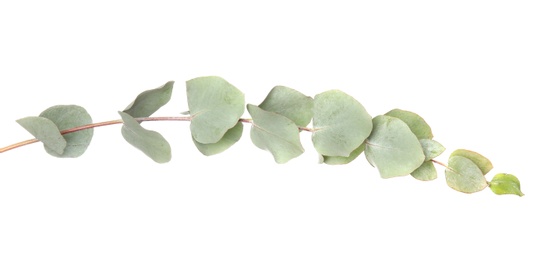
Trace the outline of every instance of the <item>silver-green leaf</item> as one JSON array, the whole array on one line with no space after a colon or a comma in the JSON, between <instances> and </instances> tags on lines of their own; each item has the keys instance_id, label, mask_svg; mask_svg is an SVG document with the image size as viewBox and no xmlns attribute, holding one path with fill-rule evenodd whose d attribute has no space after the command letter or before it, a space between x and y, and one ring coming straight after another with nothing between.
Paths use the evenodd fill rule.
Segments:
<instances>
[{"instance_id":1,"label":"silver-green leaf","mask_svg":"<svg viewBox=\"0 0 555 260\"><path fill-rule=\"evenodd\" d=\"M207 156L214 155L222 152L228 149L240 139L242 135L243 131L243 122L238 122L233 128L229 129L219 141L215 143L207 144L200 143L193 138L193 141L198 150L203 154Z\"/></svg>"},{"instance_id":2,"label":"silver-green leaf","mask_svg":"<svg viewBox=\"0 0 555 260\"><path fill-rule=\"evenodd\" d=\"M411 174L414 178L422 181L426 181L433 180L437 178L437 171L435 167L431 161L425 161L422 165L415 170L415 171L411 172Z\"/></svg>"},{"instance_id":3,"label":"silver-green leaf","mask_svg":"<svg viewBox=\"0 0 555 260\"><path fill-rule=\"evenodd\" d=\"M425 160L428 161L433 159L437 157L442 154L445 150L445 147L438 142L430 139L420 139L419 142L420 142L425 156Z\"/></svg>"},{"instance_id":4,"label":"silver-green leaf","mask_svg":"<svg viewBox=\"0 0 555 260\"><path fill-rule=\"evenodd\" d=\"M39 116L51 120L57 127L61 131L85 125L92 124L92 118L84 108L76 105L58 105L49 108L42 112ZM75 158L81 156L87 149L92 139L94 132L92 128L65 134L63 136L67 144L62 155L47 146L44 147L47 153L53 156L63 158Z\"/></svg>"},{"instance_id":5,"label":"silver-green leaf","mask_svg":"<svg viewBox=\"0 0 555 260\"><path fill-rule=\"evenodd\" d=\"M163 136L157 132L143 128L136 120L136 119L124 112L119 112L120 115L123 121L123 125L121 131L122 135L127 142L141 151L157 163L165 163L171 161L171 148L169 144Z\"/></svg>"},{"instance_id":6,"label":"silver-green leaf","mask_svg":"<svg viewBox=\"0 0 555 260\"><path fill-rule=\"evenodd\" d=\"M483 175L487 174L493 167L491 161L484 156L476 152L468 150L463 149L459 149L452 152L453 153L449 156L460 156L465 157L469 159L475 164L479 167Z\"/></svg>"},{"instance_id":7,"label":"silver-green leaf","mask_svg":"<svg viewBox=\"0 0 555 260\"><path fill-rule=\"evenodd\" d=\"M315 148L319 154L327 156L337 156L348 157L354 150L360 146L371 133L373 127L372 118L361 104L352 97L339 90L331 90L316 95L314 99L314 109L313 126L315 130L312 136L312 140Z\"/></svg>"},{"instance_id":8,"label":"silver-green leaf","mask_svg":"<svg viewBox=\"0 0 555 260\"><path fill-rule=\"evenodd\" d=\"M321 157L321 162L330 165L338 165L347 164L351 162L355 159L364 151L365 147L365 143L362 143L359 147L354 150L348 157L336 156L332 156L320 155Z\"/></svg>"},{"instance_id":9,"label":"silver-green leaf","mask_svg":"<svg viewBox=\"0 0 555 260\"><path fill-rule=\"evenodd\" d=\"M59 155L63 154L65 148L67 144L66 140L64 139L56 125L50 120L46 118L30 116L16 120L16 122L24 128L47 147Z\"/></svg>"},{"instance_id":10,"label":"silver-green leaf","mask_svg":"<svg viewBox=\"0 0 555 260\"><path fill-rule=\"evenodd\" d=\"M382 178L388 178L408 175L419 167L424 162L425 158L420 142L410 129L407 124L398 118L382 115L373 119L374 128L366 143L365 155L368 161L377 168Z\"/></svg>"},{"instance_id":11,"label":"silver-green leaf","mask_svg":"<svg viewBox=\"0 0 555 260\"><path fill-rule=\"evenodd\" d=\"M496 194L500 195L505 194L512 194L520 196L524 196L521 190L520 186L520 182L517 177L511 174L499 173L494 176L492 180L489 184L490 189Z\"/></svg>"},{"instance_id":12,"label":"silver-green leaf","mask_svg":"<svg viewBox=\"0 0 555 260\"><path fill-rule=\"evenodd\" d=\"M174 82L175 81L169 81L164 85L158 88L153 89L145 91L138 95L134 101L129 105L127 107L123 112L126 113L135 118L144 117L148 117L150 116L163 106L168 103L171 98Z\"/></svg>"},{"instance_id":13,"label":"silver-green leaf","mask_svg":"<svg viewBox=\"0 0 555 260\"><path fill-rule=\"evenodd\" d=\"M488 186L488 184L482 172L478 166L471 160L463 156L451 155L448 161L448 166L445 171L446 181L449 187L461 192L466 193L472 193L477 192L482 190Z\"/></svg>"},{"instance_id":14,"label":"silver-green leaf","mask_svg":"<svg viewBox=\"0 0 555 260\"><path fill-rule=\"evenodd\" d=\"M297 126L306 127L310 122L313 116L313 111L314 103L312 98L303 94L296 90L283 86L275 86L269 93L263 102L258 106L263 110L280 114L292 120Z\"/></svg>"},{"instance_id":15,"label":"silver-green leaf","mask_svg":"<svg viewBox=\"0 0 555 260\"><path fill-rule=\"evenodd\" d=\"M248 104L247 109L252 117L252 126L250 134L252 142L259 148L261 149L270 151L277 163L284 163L302 154L304 150L301 144L300 139L298 126L291 120L286 117L276 113L266 111L252 104Z\"/></svg>"},{"instance_id":16,"label":"silver-green leaf","mask_svg":"<svg viewBox=\"0 0 555 260\"><path fill-rule=\"evenodd\" d=\"M190 128L193 137L197 142L206 144L218 142L228 130L235 126L244 112L245 99L243 93L235 87L220 77L211 76L201 77L192 79L186 82L187 96L190 114L192 117Z\"/></svg>"},{"instance_id":17,"label":"silver-green leaf","mask_svg":"<svg viewBox=\"0 0 555 260\"><path fill-rule=\"evenodd\" d=\"M418 139L432 139L433 135L430 127L422 117L417 114L413 112L399 109L394 109L384 114L386 115L398 118L400 119L408 125L412 132L416 135Z\"/></svg>"}]
</instances>

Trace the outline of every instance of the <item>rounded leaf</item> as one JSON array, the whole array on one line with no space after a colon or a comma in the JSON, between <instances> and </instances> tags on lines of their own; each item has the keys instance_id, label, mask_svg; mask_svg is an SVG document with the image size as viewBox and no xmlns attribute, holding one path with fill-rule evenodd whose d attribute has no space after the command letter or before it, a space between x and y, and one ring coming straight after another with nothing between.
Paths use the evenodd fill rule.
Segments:
<instances>
[{"instance_id":1,"label":"rounded leaf","mask_svg":"<svg viewBox=\"0 0 555 260\"><path fill-rule=\"evenodd\" d=\"M364 151L365 147L365 143L362 143L359 147L354 150L348 157L336 156L330 156L320 155L321 157L321 162L330 165L338 165L347 164L351 162L355 159Z\"/></svg>"},{"instance_id":2,"label":"rounded leaf","mask_svg":"<svg viewBox=\"0 0 555 260\"><path fill-rule=\"evenodd\" d=\"M290 119L298 126L305 127L309 124L313 116L313 111L314 103L312 98L303 94L296 90L283 86L275 86L269 93L263 102L258 107L266 111L277 113Z\"/></svg>"},{"instance_id":3,"label":"rounded leaf","mask_svg":"<svg viewBox=\"0 0 555 260\"><path fill-rule=\"evenodd\" d=\"M422 181L426 181L433 180L437 178L437 171L435 167L431 161L425 161L421 166L411 173L411 174L414 178Z\"/></svg>"},{"instance_id":4,"label":"rounded leaf","mask_svg":"<svg viewBox=\"0 0 555 260\"><path fill-rule=\"evenodd\" d=\"M198 150L203 154L207 156L214 155L222 152L228 149L240 139L242 135L243 131L243 123L238 121L235 126L227 131L224 135L218 142L209 144L204 144L197 142L193 137L193 141Z\"/></svg>"},{"instance_id":5,"label":"rounded leaf","mask_svg":"<svg viewBox=\"0 0 555 260\"><path fill-rule=\"evenodd\" d=\"M45 147L47 147L59 155L63 154L65 148L67 143L57 127L52 121L46 118L40 117L26 117L15 121L24 128L30 133L37 139L43 143Z\"/></svg>"},{"instance_id":6,"label":"rounded leaf","mask_svg":"<svg viewBox=\"0 0 555 260\"><path fill-rule=\"evenodd\" d=\"M123 125L121 131L122 135L127 142L143 152L145 154L157 163L165 163L171 161L171 149L169 144L163 136L157 132L145 129L131 116L123 112L119 112L120 115L123 121Z\"/></svg>"},{"instance_id":7,"label":"rounded leaf","mask_svg":"<svg viewBox=\"0 0 555 260\"><path fill-rule=\"evenodd\" d=\"M445 150L445 147L440 144L439 142L429 139L420 139L419 142L420 142L425 156L425 160L428 161L433 159L437 157L442 154Z\"/></svg>"},{"instance_id":8,"label":"rounded leaf","mask_svg":"<svg viewBox=\"0 0 555 260\"><path fill-rule=\"evenodd\" d=\"M314 96L314 109L313 126L315 130L312 136L312 140L315 148L319 154L327 156L339 156L348 157L354 150L360 146L370 134L373 127L372 118L361 104L352 97L339 90L330 90Z\"/></svg>"},{"instance_id":9,"label":"rounded leaf","mask_svg":"<svg viewBox=\"0 0 555 260\"><path fill-rule=\"evenodd\" d=\"M446 180L449 187L461 192L468 193L472 193L477 192L482 190L488 186L487 182L479 167L471 160L465 157L461 156L450 156L448 162L448 166L445 171Z\"/></svg>"},{"instance_id":10,"label":"rounded leaf","mask_svg":"<svg viewBox=\"0 0 555 260\"><path fill-rule=\"evenodd\" d=\"M487 174L493 167L491 161L484 156L476 152L468 150L462 149L458 149L453 152L450 156L460 156L465 157L469 159L475 164L479 167L483 175Z\"/></svg>"},{"instance_id":11,"label":"rounded leaf","mask_svg":"<svg viewBox=\"0 0 555 260\"><path fill-rule=\"evenodd\" d=\"M192 79L186 82L187 96L189 108L189 112L192 117L190 128L193 138L200 143L208 144L209 143L215 143L220 140L227 131L236 125L239 119L244 112L245 99L243 93L235 87L220 77L212 76L200 77Z\"/></svg>"},{"instance_id":12,"label":"rounded leaf","mask_svg":"<svg viewBox=\"0 0 555 260\"><path fill-rule=\"evenodd\" d=\"M511 174L500 173L495 175L492 180L489 184L490 189L496 194L500 195L505 194L512 194L520 196L525 196L521 191L520 186L520 182L517 177Z\"/></svg>"},{"instance_id":13,"label":"rounded leaf","mask_svg":"<svg viewBox=\"0 0 555 260\"><path fill-rule=\"evenodd\" d=\"M164 85L158 88L153 89L145 91L138 95L136 98L123 112L126 113L135 118L142 117L148 117L150 116L163 106L168 103L171 98L174 82L175 81L169 81Z\"/></svg>"},{"instance_id":14,"label":"rounded leaf","mask_svg":"<svg viewBox=\"0 0 555 260\"><path fill-rule=\"evenodd\" d=\"M57 127L61 131L89 124L92 124L92 118L84 108L76 105L58 105L49 108L42 112L39 116L51 120ZM63 158L75 158L81 156L87 149L93 137L94 130L92 128L66 134L62 135L67 144L62 155L45 145L46 152L53 156Z\"/></svg>"},{"instance_id":15,"label":"rounded leaf","mask_svg":"<svg viewBox=\"0 0 555 260\"><path fill-rule=\"evenodd\" d=\"M252 126L250 134L253 143L261 149L270 151L277 163L284 163L302 154L304 151L300 141L299 131L297 125L289 119L276 113L266 111L254 105L248 104L247 109L252 117Z\"/></svg>"},{"instance_id":16,"label":"rounded leaf","mask_svg":"<svg viewBox=\"0 0 555 260\"><path fill-rule=\"evenodd\" d=\"M417 114L413 112L399 109L394 109L384 114L386 115L398 118L400 119L408 125L412 132L416 135L418 139L432 139L433 135L430 127L422 117Z\"/></svg>"},{"instance_id":17,"label":"rounded leaf","mask_svg":"<svg viewBox=\"0 0 555 260\"><path fill-rule=\"evenodd\" d=\"M368 161L373 165L377 167L382 178L388 178L408 175L419 167L424 162L425 158L420 142L407 125L400 119L393 117L382 115L373 119L374 128L366 143L365 153Z\"/></svg>"}]
</instances>

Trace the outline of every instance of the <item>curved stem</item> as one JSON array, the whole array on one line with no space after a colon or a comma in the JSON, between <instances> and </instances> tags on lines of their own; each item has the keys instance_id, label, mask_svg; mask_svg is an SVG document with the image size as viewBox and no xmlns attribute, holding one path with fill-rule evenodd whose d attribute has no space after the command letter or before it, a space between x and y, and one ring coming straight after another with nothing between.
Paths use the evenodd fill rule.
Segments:
<instances>
[{"instance_id":1,"label":"curved stem","mask_svg":"<svg viewBox=\"0 0 555 260\"><path fill-rule=\"evenodd\" d=\"M10 145L2 148L0 148L0 153L1 153L17 148L30 144L35 143L39 141L38 139L31 139L27 140Z\"/></svg>"},{"instance_id":2,"label":"curved stem","mask_svg":"<svg viewBox=\"0 0 555 260\"><path fill-rule=\"evenodd\" d=\"M62 135L80 131L93 128L123 123L123 120L112 120L108 121L84 125L60 131ZM136 120L140 122L151 121L191 121L192 117L144 117L142 118L136 118ZM37 139L31 139L20 142L1 148L0 149L0 153L2 153L14 149L27 145L38 142L40 141Z\"/></svg>"},{"instance_id":3,"label":"curved stem","mask_svg":"<svg viewBox=\"0 0 555 260\"><path fill-rule=\"evenodd\" d=\"M80 131L93 128L111 125L120 124L124 122L121 120L112 120L108 121L84 125L60 131L62 135ZM189 116L183 117L149 117L135 118L138 122L155 121L191 121L193 117ZM1 148L0 149L0 153L6 152L10 150L34 143L39 142L39 139L31 139L23 141ZM252 119L248 119L240 118L238 122L248 123L252 123ZM310 128L303 127L299 127L299 130L304 131L313 132L314 130Z\"/></svg>"},{"instance_id":4,"label":"curved stem","mask_svg":"<svg viewBox=\"0 0 555 260\"><path fill-rule=\"evenodd\" d=\"M111 120L113 121L108 121L104 122L89 124L68 129L60 131L60 132L62 135L75 132L93 128L98 127L110 125L119 124L124 122L121 120Z\"/></svg>"},{"instance_id":5,"label":"curved stem","mask_svg":"<svg viewBox=\"0 0 555 260\"><path fill-rule=\"evenodd\" d=\"M442 166L451 171L457 174L459 173L453 169L449 167L444 163L438 161L434 159L432 159L431 162L435 163Z\"/></svg>"}]
</instances>

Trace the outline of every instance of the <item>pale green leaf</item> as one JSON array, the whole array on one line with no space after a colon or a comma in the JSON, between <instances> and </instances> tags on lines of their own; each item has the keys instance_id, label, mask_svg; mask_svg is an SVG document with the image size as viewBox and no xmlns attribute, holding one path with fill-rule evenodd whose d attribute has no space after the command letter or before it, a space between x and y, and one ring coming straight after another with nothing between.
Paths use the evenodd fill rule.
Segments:
<instances>
[{"instance_id":1,"label":"pale green leaf","mask_svg":"<svg viewBox=\"0 0 555 260\"><path fill-rule=\"evenodd\" d=\"M298 127L294 122L286 117L273 112L266 111L252 104L248 104L247 109L252 117L252 126L250 134L252 141L258 148L270 151L277 163L284 163L302 154L304 150L301 144Z\"/></svg>"},{"instance_id":2,"label":"pale green leaf","mask_svg":"<svg viewBox=\"0 0 555 260\"><path fill-rule=\"evenodd\" d=\"M360 146L370 134L372 130L372 118L361 104L352 97L339 90L330 90L314 96L314 109L313 126L315 130L312 136L312 140L315 148L319 154L327 156L341 156L346 157L350 156L351 152Z\"/></svg>"},{"instance_id":3,"label":"pale green leaf","mask_svg":"<svg viewBox=\"0 0 555 260\"><path fill-rule=\"evenodd\" d=\"M314 103L312 98L303 94L296 90L282 86L275 86L269 93L263 102L258 106L263 110L276 113L291 119L297 126L306 127L310 122L313 116L313 111Z\"/></svg>"},{"instance_id":4,"label":"pale green leaf","mask_svg":"<svg viewBox=\"0 0 555 260\"><path fill-rule=\"evenodd\" d=\"M373 165L377 167L382 178L388 178L407 175L414 171L424 162L425 158L420 142L407 125L400 119L393 117L383 115L373 118L374 129L366 142L366 147L365 152L367 160Z\"/></svg>"},{"instance_id":5,"label":"pale green leaf","mask_svg":"<svg viewBox=\"0 0 555 260\"><path fill-rule=\"evenodd\" d=\"M477 192L482 190L488 186L487 182L479 167L471 160L465 157L461 156L456 156L451 155L448 161L448 166L445 171L446 180L449 187L461 192L468 193L472 193Z\"/></svg>"},{"instance_id":6,"label":"pale green leaf","mask_svg":"<svg viewBox=\"0 0 555 260\"><path fill-rule=\"evenodd\" d=\"M38 116L49 119L56 125L59 130L65 130L89 124L92 124L92 118L84 108L76 105L59 105L48 108ZM87 149L93 137L94 130L91 128L62 135L67 144L62 155L46 146L45 147L46 152L53 156L63 158L75 158L81 156Z\"/></svg>"},{"instance_id":7,"label":"pale green leaf","mask_svg":"<svg viewBox=\"0 0 555 260\"><path fill-rule=\"evenodd\" d=\"M411 172L411 174L414 178L422 181L426 181L433 180L437 178L437 171L435 167L431 161L425 161L422 165L415 170L415 171Z\"/></svg>"},{"instance_id":8,"label":"pale green leaf","mask_svg":"<svg viewBox=\"0 0 555 260\"><path fill-rule=\"evenodd\" d=\"M468 158L478 166L483 174L484 175L488 173L493 167L491 161L484 156L476 152L468 150L460 149L453 151L453 153L449 156L460 156Z\"/></svg>"},{"instance_id":9,"label":"pale green leaf","mask_svg":"<svg viewBox=\"0 0 555 260\"><path fill-rule=\"evenodd\" d=\"M331 165L336 165L347 164L351 162L355 159L364 151L365 147L365 143L362 143L359 147L354 150L348 157L336 156L329 156L321 155L322 164L323 163Z\"/></svg>"},{"instance_id":10,"label":"pale green leaf","mask_svg":"<svg viewBox=\"0 0 555 260\"><path fill-rule=\"evenodd\" d=\"M174 82L175 81L169 81L164 85L158 88L153 89L145 91L138 95L136 98L123 112L126 113L135 118L146 117L150 116L163 106L168 103L171 98Z\"/></svg>"},{"instance_id":11,"label":"pale green leaf","mask_svg":"<svg viewBox=\"0 0 555 260\"><path fill-rule=\"evenodd\" d=\"M141 151L157 163L165 163L171 161L171 149L169 144L163 136L157 132L143 128L133 117L123 112L119 112L120 115L123 121L123 125L121 131L122 135L127 142Z\"/></svg>"},{"instance_id":12,"label":"pale green leaf","mask_svg":"<svg viewBox=\"0 0 555 260\"><path fill-rule=\"evenodd\" d=\"M490 189L496 194L500 195L505 194L512 194L520 196L524 196L520 188L520 182L517 177L511 174L501 173L495 175L492 180L489 184Z\"/></svg>"},{"instance_id":13,"label":"pale green leaf","mask_svg":"<svg viewBox=\"0 0 555 260\"><path fill-rule=\"evenodd\" d=\"M190 113L192 117L190 128L193 137L197 142L206 144L218 142L228 130L235 126L244 112L245 99L243 93L235 87L220 77L212 76L200 77L192 79L186 82L188 104Z\"/></svg>"},{"instance_id":14,"label":"pale green leaf","mask_svg":"<svg viewBox=\"0 0 555 260\"><path fill-rule=\"evenodd\" d=\"M193 141L199 151L204 155L208 156L220 153L226 150L234 144L241 138L243 131L243 122L237 122L236 126L228 130L224 135L218 142L209 144L204 144L200 143L193 138Z\"/></svg>"},{"instance_id":15,"label":"pale green leaf","mask_svg":"<svg viewBox=\"0 0 555 260\"><path fill-rule=\"evenodd\" d=\"M37 139L43 143L45 147L47 147L53 151L60 155L63 154L65 148L67 144L66 140L64 139L56 125L50 120L46 118L40 117L36 117L30 116L15 121L24 128L30 133Z\"/></svg>"},{"instance_id":16,"label":"pale green leaf","mask_svg":"<svg viewBox=\"0 0 555 260\"><path fill-rule=\"evenodd\" d=\"M430 126L426 123L424 119L417 114L413 112L399 109L394 109L384 114L386 115L398 118L400 119L408 125L412 132L416 135L418 139L432 139L433 135Z\"/></svg>"},{"instance_id":17,"label":"pale green leaf","mask_svg":"<svg viewBox=\"0 0 555 260\"><path fill-rule=\"evenodd\" d=\"M420 142L425 156L425 160L428 161L433 159L437 157L442 154L445 150L445 147L440 144L439 142L429 139L419 139Z\"/></svg>"}]
</instances>

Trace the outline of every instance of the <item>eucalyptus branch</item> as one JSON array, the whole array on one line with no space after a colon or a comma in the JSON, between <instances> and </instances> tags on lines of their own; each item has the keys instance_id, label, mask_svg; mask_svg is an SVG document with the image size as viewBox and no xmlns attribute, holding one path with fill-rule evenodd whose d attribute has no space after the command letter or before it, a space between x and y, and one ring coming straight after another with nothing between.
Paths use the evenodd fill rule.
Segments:
<instances>
[{"instance_id":1,"label":"eucalyptus branch","mask_svg":"<svg viewBox=\"0 0 555 260\"><path fill-rule=\"evenodd\" d=\"M174 82L170 81L158 88L145 91L137 96L133 102L120 112L121 119L94 123L85 108L74 105L62 105L50 107L37 116L30 116L16 121L36 138L0 148L0 153L41 141L47 153L55 157L72 158L81 156L86 150L93 136L93 128L122 124L121 134L126 141L156 162L165 163L171 161L171 146L160 133L144 128L140 123L150 121L190 121L191 136L196 147L203 154L208 156L224 152L242 137L244 123L252 124L250 136L253 143L258 148L269 151L277 163L285 163L299 156L305 151L301 144L299 132L305 131L311 133L314 147L324 164L348 164L364 152L367 161L376 168L383 179L410 175L418 180L427 181L437 179L435 164L445 167L445 180L451 188L464 193L474 193L489 187L495 194L514 194L522 196L519 180L512 174L496 174L490 182L484 176L494 167L485 156L471 150L457 149L450 154L447 164L434 159L446 151L445 147L435 140L430 127L423 118L413 112L399 109L394 109L385 114L372 117L356 99L339 90L326 91L311 97L284 86L275 86L259 105L247 104L241 91L220 77L199 77L186 82L188 112L182 117L160 117L151 116L171 99ZM241 118L246 109L250 115L251 119ZM312 128L306 127L312 122Z\"/></svg>"}]
</instances>

